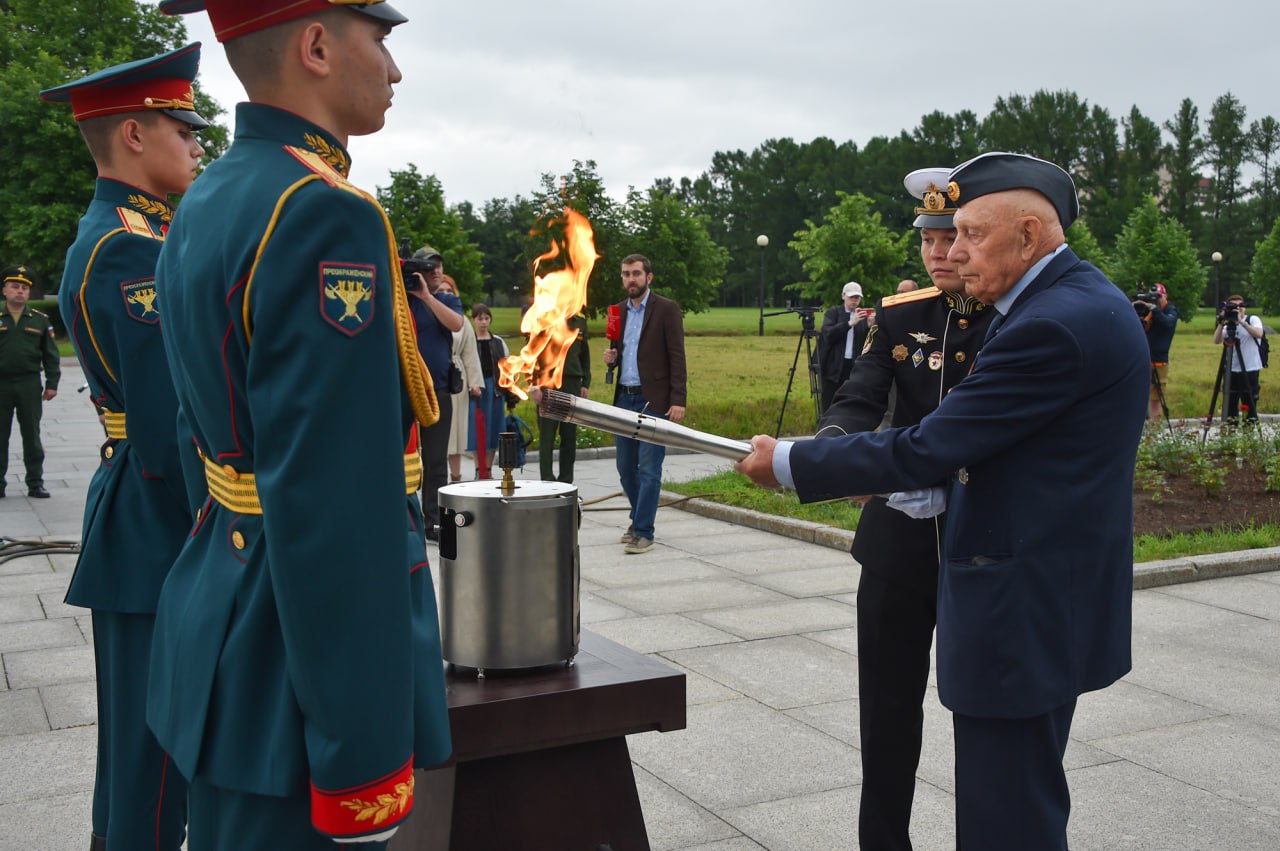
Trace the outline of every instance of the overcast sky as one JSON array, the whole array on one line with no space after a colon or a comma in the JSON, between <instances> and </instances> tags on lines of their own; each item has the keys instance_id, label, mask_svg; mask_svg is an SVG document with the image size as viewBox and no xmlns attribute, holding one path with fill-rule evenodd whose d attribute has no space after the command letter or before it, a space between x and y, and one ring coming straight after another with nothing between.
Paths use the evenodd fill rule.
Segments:
<instances>
[{"instance_id":1,"label":"overcast sky","mask_svg":"<svg viewBox=\"0 0 1280 851\"><path fill-rule=\"evenodd\" d=\"M1275 63L1280 53L1280 8L1265 0L1221 0L1211 4L1180 0L1080 0L1074 4L1000 0L959 3L847 0L645 0L440 1L391 0L409 19L387 42L404 75L383 132L352 140L353 181L369 189L389 183L388 172L411 163L440 178L449 203L530 194L543 172L564 173L575 160L594 159L611 194L621 197L630 184L645 189L657 177L697 176L718 150L753 149L767 139L788 136L804 142L820 135L864 146L869 138L913 129L926 112L970 109L982 118L1002 94L1067 89L1121 118L1134 104L1159 124L1172 117L1183 97L1191 97L1206 120L1213 100L1229 90L1244 103L1250 120L1280 113ZM201 83L230 113L244 95L202 13L185 18L192 39L204 42Z\"/></svg>"}]
</instances>

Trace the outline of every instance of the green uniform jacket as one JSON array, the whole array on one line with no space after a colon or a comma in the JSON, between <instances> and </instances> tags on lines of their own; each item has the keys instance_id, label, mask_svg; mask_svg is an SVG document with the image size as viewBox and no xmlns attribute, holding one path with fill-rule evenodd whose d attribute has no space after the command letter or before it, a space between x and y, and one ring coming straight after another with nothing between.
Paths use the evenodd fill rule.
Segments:
<instances>
[{"instance_id":1,"label":"green uniform jacket","mask_svg":"<svg viewBox=\"0 0 1280 851\"><path fill-rule=\"evenodd\" d=\"M90 483L86 499L81 552L66 598L69 604L122 613L154 613L161 586L192 525L178 451L176 398L165 357L154 280L156 262L172 211L168 204L134 187L111 179L100 179L68 253L59 295L59 307L95 403L108 412L125 415L126 438L108 438L100 450L101 462Z\"/></svg>"},{"instance_id":2,"label":"green uniform jacket","mask_svg":"<svg viewBox=\"0 0 1280 851\"><path fill-rule=\"evenodd\" d=\"M0 300L0 381L37 376L43 367L45 375L45 388L56 390L60 379L59 353L56 344L52 325L47 315L30 307L26 307L16 323L1 298Z\"/></svg>"},{"instance_id":3,"label":"green uniform jacket","mask_svg":"<svg viewBox=\"0 0 1280 851\"><path fill-rule=\"evenodd\" d=\"M407 495L405 449L414 428L412 409L402 383L393 316L394 237L376 200L347 183L348 154L336 138L297 116L260 104L238 105L234 142L186 194L161 254L156 276L169 360L180 400L203 456L241 478L254 474L261 515L209 500L161 595L153 649L148 722L185 777L262 796L310 796L313 825L328 836L353 836L385 830L410 815L413 765L437 765L451 749L435 600L416 495Z\"/></svg>"}]
</instances>

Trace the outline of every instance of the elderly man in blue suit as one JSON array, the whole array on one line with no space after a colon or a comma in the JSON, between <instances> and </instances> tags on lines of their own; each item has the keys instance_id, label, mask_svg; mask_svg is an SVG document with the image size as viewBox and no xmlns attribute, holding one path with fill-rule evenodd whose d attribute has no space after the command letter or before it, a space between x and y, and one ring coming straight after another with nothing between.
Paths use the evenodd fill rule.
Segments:
<instances>
[{"instance_id":1,"label":"elderly man in blue suit","mask_svg":"<svg viewBox=\"0 0 1280 851\"><path fill-rule=\"evenodd\" d=\"M957 840L965 849L1065 849L1070 800L1062 761L1078 694L1108 686L1130 669L1133 468L1146 410L1149 364L1143 331L1126 298L1096 268L1080 260L1064 243L1064 231L1079 211L1070 175L1052 163L1021 155L989 152L955 168L947 190L959 207L954 220L959 235L950 253L970 294L999 310L970 375L948 393L936 410L915 426L791 444L760 435L738 469L760 484L794 486L802 501L897 491L891 502L920 517L947 508L939 582L937 640L939 697L955 716Z\"/></svg>"}]
</instances>

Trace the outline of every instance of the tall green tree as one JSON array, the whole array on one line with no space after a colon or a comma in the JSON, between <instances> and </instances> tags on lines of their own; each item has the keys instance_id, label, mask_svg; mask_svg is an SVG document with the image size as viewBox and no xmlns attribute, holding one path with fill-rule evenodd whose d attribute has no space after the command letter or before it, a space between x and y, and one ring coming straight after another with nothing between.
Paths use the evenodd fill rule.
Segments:
<instances>
[{"instance_id":1,"label":"tall green tree","mask_svg":"<svg viewBox=\"0 0 1280 851\"><path fill-rule=\"evenodd\" d=\"M1109 267L1110 276L1117 286L1131 296L1137 291L1158 282L1165 284L1169 300L1181 309L1184 317L1189 319L1207 282L1208 272L1199 259L1189 233L1177 220L1162 213L1154 197L1149 195L1131 214L1116 242L1116 249Z\"/></svg>"},{"instance_id":2,"label":"tall green tree","mask_svg":"<svg viewBox=\"0 0 1280 851\"><path fill-rule=\"evenodd\" d=\"M1127 209L1122 206L1122 169L1123 151L1119 140L1117 123L1105 108L1095 105L1090 112L1088 121L1083 129L1081 151L1082 162L1077 177L1077 187L1082 197L1082 213L1087 215L1093 232L1102 243L1111 244L1123 225Z\"/></svg>"},{"instance_id":3,"label":"tall green tree","mask_svg":"<svg viewBox=\"0 0 1280 851\"><path fill-rule=\"evenodd\" d=\"M1267 236L1257 246L1251 266L1249 293L1258 299L1268 313L1280 313L1280 218L1276 218Z\"/></svg>"},{"instance_id":4,"label":"tall green tree","mask_svg":"<svg viewBox=\"0 0 1280 851\"><path fill-rule=\"evenodd\" d=\"M1102 248L1084 218L1077 218L1068 228L1065 233L1066 240L1073 252L1083 260L1090 262L1109 276L1110 257Z\"/></svg>"},{"instance_id":5,"label":"tall green tree","mask_svg":"<svg viewBox=\"0 0 1280 851\"><path fill-rule=\"evenodd\" d=\"M1089 125L1089 105L1074 92L1039 90L1029 97L1018 94L997 98L992 110L982 122L980 136L985 148L1030 154L1053 162L1070 172L1082 163L1086 129Z\"/></svg>"},{"instance_id":6,"label":"tall green tree","mask_svg":"<svg viewBox=\"0 0 1280 851\"><path fill-rule=\"evenodd\" d=\"M1249 211L1243 201L1242 169L1251 151L1250 137L1245 123L1246 107L1229 91L1214 101L1206 129L1205 163L1213 177L1206 209L1209 227L1200 247L1207 252L1218 250L1224 255L1220 270L1224 289L1229 291L1239 289L1247 270L1247 259L1252 253L1255 237L1251 236Z\"/></svg>"},{"instance_id":7,"label":"tall green tree","mask_svg":"<svg viewBox=\"0 0 1280 851\"><path fill-rule=\"evenodd\" d=\"M1163 210L1187 228L1195 239L1202 230L1201 217L1202 192L1200 187L1201 177L1199 169L1205 145L1201 130L1198 108L1190 98L1181 100L1177 114L1163 125L1173 139L1163 150L1163 162L1169 174L1169 186L1163 197Z\"/></svg>"},{"instance_id":8,"label":"tall green tree","mask_svg":"<svg viewBox=\"0 0 1280 851\"><path fill-rule=\"evenodd\" d=\"M428 244L444 257L444 270L456 281L462 301L468 304L480 298L484 290L481 255L464 226L460 214L447 206L441 184L435 175L422 175L413 163L404 169L391 171L391 185L376 189L376 197L387 213L397 238L414 250Z\"/></svg>"},{"instance_id":9,"label":"tall green tree","mask_svg":"<svg viewBox=\"0 0 1280 851\"><path fill-rule=\"evenodd\" d=\"M628 252L624 245L624 221L622 208L608 193L593 160L575 161L567 173L559 175L548 173L542 175L540 188L533 193L532 200L538 213L534 226L527 235L523 252L530 264L525 280L516 284L522 294L531 295L533 291L532 260L549 251L553 242L562 236L558 226L565 206L586 217L591 224L595 248L599 256L588 281L587 312L593 316L610 303L618 301L622 293L619 274L621 260ZM553 271L564 255L551 261L540 272Z\"/></svg>"},{"instance_id":10,"label":"tall green tree","mask_svg":"<svg viewBox=\"0 0 1280 851\"><path fill-rule=\"evenodd\" d=\"M1162 163L1161 132L1159 125L1141 112L1135 104L1121 121L1123 129L1123 146L1120 162L1120 206L1126 213L1136 207L1149 195L1157 195L1160 191L1160 168Z\"/></svg>"},{"instance_id":11,"label":"tall green tree","mask_svg":"<svg viewBox=\"0 0 1280 851\"><path fill-rule=\"evenodd\" d=\"M533 200L517 194L513 199L497 198L486 201L478 216L468 203L458 204L458 211L464 225L481 251L487 302L502 304L512 301L512 292L526 292L530 281L531 257L526 257L525 252L530 232L537 221L539 210Z\"/></svg>"},{"instance_id":12,"label":"tall green tree","mask_svg":"<svg viewBox=\"0 0 1280 851\"><path fill-rule=\"evenodd\" d=\"M788 287L806 300L818 300L825 304L838 303L842 284L852 280L862 283L865 303L871 303L893 292L899 278L898 272L905 264L914 233L896 234L883 224L870 199L863 195L842 193L836 205L829 211L821 224L806 221L806 228L797 232L791 246L801 258L807 278Z\"/></svg>"},{"instance_id":13,"label":"tall green tree","mask_svg":"<svg viewBox=\"0 0 1280 851\"><path fill-rule=\"evenodd\" d=\"M153 6L130 0L49 3L45 0L5 0L0 3L0 161L6 164L0 175L0 262L34 265L51 289L61 278L66 248L74 241L77 222L92 197L96 169L76 127L70 108L39 101L38 92L115 64L159 54L183 45L188 39L181 18L163 15ZM200 134L209 160L226 148L226 128L219 126ZM201 114L213 121L223 110L202 92L196 81L196 103Z\"/></svg>"},{"instance_id":14,"label":"tall green tree","mask_svg":"<svg viewBox=\"0 0 1280 851\"><path fill-rule=\"evenodd\" d=\"M655 187L643 193L633 189L628 194L623 214L624 228L623 251L643 254L653 262L655 274L655 285L663 294L675 299L686 312L702 312L712 306L718 294L729 258L726 250L711 239L705 217L691 210L663 187Z\"/></svg>"},{"instance_id":15,"label":"tall green tree","mask_svg":"<svg viewBox=\"0 0 1280 851\"><path fill-rule=\"evenodd\" d=\"M1253 185L1252 190L1259 202L1258 219L1264 225L1274 219L1276 214L1277 174L1277 159L1280 154L1280 124L1273 116L1266 116L1251 123L1249 133L1251 151L1248 160L1260 168L1260 175Z\"/></svg>"}]
</instances>

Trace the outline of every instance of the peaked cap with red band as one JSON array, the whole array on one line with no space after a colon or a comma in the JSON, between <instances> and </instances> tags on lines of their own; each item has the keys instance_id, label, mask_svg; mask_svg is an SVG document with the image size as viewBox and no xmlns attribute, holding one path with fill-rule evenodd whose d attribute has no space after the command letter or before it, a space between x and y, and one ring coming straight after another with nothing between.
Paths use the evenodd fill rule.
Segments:
<instances>
[{"instance_id":1,"label":"peaked cap with red band","mask_svg":"<svg viewBox=\"0 0 1280 851\"><path fill-rule=\"evenodd\" d=\"M172 15L181 15L207 10L218 42L225 42L306 15L334 8L346 8L379 20L391 26L407 22L407 18L383 0L166 0L158 6L162 12Z\"/></svg>"},{"instance_id":2,"label":"peaked cap with red band","mask_svg":"<svg viewBox=\"0 0 1280 851\"><path fill-rule=\"evenodd\" d=\"M40 97L47 102L70 103L76 121L122 113L158 110L196 129L208 128L209 122L195 112L192 84L198 70L201 44L197 42L162 55L109 67L72 82L40 92Z\"/></svg>"}]
</instances>

